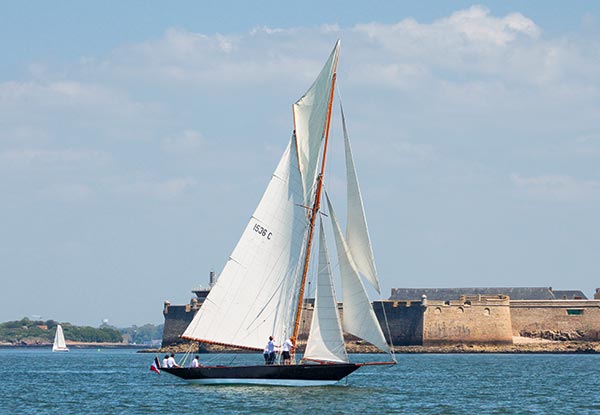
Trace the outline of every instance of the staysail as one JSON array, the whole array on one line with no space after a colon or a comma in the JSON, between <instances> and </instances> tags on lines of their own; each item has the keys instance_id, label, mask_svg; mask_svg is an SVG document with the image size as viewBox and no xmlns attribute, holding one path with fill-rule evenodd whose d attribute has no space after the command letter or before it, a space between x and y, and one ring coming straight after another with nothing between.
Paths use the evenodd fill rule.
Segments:
<instances>
[{"instance_id":1,"label":"staysail","mask_svg":"<svg viewBox=\"0 0 600 415\"><path fill-rule=\"evenodd\" d=\"M379 293L381 293L370 239L364 209L361 193L356 173L342 105L340 102L345 149L347 181L347 218L346 241L357 269Z\"/></svg>"},{"instance_id":2,"label":"staysail","mask_svg":"<svg viewBox=\"0 0 600 415\"><path fill-rule=\"evenodd\" d=\"M386 341L363 284L357 271L352 257L338 222L329 197L326 192L327 202L331 218L336 242L342 285L343 307L343 327L345 331L369 342L383 351L390 352L390 348Z\"/></svg>"},{"instance_id":3,"label":"staysail","mask_svg":"<svg viewBox=\"0 0 600 415\"><path fill-rule=\"evenodd\" d=\"M348 358L344 342L333 285L330 263L322 221L320 221L319 261L318 265L317 286L315 294L314 307L313 315L305 352L303 359L327 362L348 362Z\"/></svg>"},{"instance_id":4,"label":"staysail","mask_svg":"<svg viewBox=\"0 0 600 415\"><path fill-rule=\"evenodd\" d=\"M199 311L181 337L190 340L261 350L270 335L280 340L293 335L302 282L302 273L307 252L307 238L311 229L306 207L312 204L322 141L327 131L335 73L340 45L338 41L318 77L311 87L293 106L295 132L258 206L218 279Z\"/></svg>"}]
</instances>

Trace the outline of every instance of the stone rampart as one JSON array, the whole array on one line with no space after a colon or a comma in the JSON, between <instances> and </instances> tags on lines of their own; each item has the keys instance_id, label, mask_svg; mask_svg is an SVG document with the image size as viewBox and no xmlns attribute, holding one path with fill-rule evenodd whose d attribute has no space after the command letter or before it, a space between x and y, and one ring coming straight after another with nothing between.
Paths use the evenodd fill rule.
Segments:
<instances>
[{"instance_id":1,"label":"stone rampart","mask_svg":"<svg viewBox=\"0 0 600 415\"><path fill-rule=\"evenodd\" d=\"M518 300L511 300L511 306L512 328L513 334L528 337L541 337L553 340L579 340L596 341L600 340L600 300L558 300L554 301Z\"/></svg>"},{"instance_id":2,"label":"stone rampart","mask_svg":"<svg viewBox=\"0 0 600 415\"><path fill-rule=\"evenodd\" d=\"M395 345L423 345L423 316L425 308L420 301L374 301L373 308L388 343L392 342Z\"/></svg>"},{"instance_id":3,"label":"stone rampart","mask_svg":"<svg viewBox=\"0 0 600 415\"><path fill-rule=\"evenodd\" d=\"M398 346L411 345L433 346L438 345L475 344L501 345L512 344L512 336L542 337L552 340L575 340L600 341L600 300L511 300L506 295L462 295L458 300L429 300L424 297L421 301L393 300L374 301L373 307L387 340ZM192 320L200 305L193 299L190 304L173 306L166 302L163 312L165 319L163 346L181 343L180 336ZM299 336L299 346L304 344L311 323L313 311L313 301L309 298L302 313ZM357 341L354 337L345 332L346 340ZM340 302L338 309L343 320L343 309Z\"/></svg>"},{"instance_id":4,"label":"stone rampart","mask_svg":"<svg viewBox=\"0 0 600 415\"><path fill-rule=\"evenodd\" d=\"M162 343L163 347L169 345L174 345L187 342L179 337L185 330L192 320L199 308L198 303L193 301L189 304L183 305L172 305L167 301L164 305L163 314L165 319L164 324Z\"/></svg>"},{"instance_id":5,"label":"stone rampart","mask_svg":"<svg viewBox=\"0 0 600 415\"><path fill-rule=\"evenodd\" d=\"M512 332L509 300L507 296L479 296L462 296L459 300L449 301L426 301L427 306L423 318L423 344L427 346L446 344L512 344Z\"/></svg>"}]
</instances>

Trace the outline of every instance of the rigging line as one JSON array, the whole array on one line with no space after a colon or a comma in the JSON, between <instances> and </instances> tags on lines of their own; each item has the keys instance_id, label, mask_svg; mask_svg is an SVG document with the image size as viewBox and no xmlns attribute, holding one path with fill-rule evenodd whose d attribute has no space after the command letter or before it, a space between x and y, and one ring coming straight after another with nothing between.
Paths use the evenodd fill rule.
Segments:
<instances>
[{"instance_id":1,"label":"rigging line","mask_svg":"<svg viewBox=\"0 0 600 415\"><path fill-rule=\"evenodd\" d=\"M217 352L214 354L210 353L212 352L207 353L209 356L206 361L206 363L208 363L219 362L223 360L227 357L228 358L233 354L229 353L226 353L222 351L221 352ZM234 357L238 353L233 353Z\"/></svg>"},{"instance_id":2,"label":"rigging line","mask_svg":"<svg viewBox=\"0 0 600 415\"><path fill-rule=\"evenodd\" d=\"M387 314L385 308L385 304L383 300L382 300L380 295L380 302L382 309L385 323L388 336L389 337L390 355L394 362L397 362L393 341L389 324L387 317Z\"/></svg>"},{"instance_id":3,"label":"rigging line","mask_svg":"<svg viewBox=\"0 0 600 415\"><path fill-rule=\"evenodd\" d=\"M180 360L180 364L178 364L182 367L186 367L187 366L186 362L188 357L191 353L192 349L193 348L195 344L194 342L190 342L186 352L185 351L183 358Z\"/></svg>"},{"instance_id":4,"label":"rigging line","mask_svg":"<svg viewBox=\"0 0 600 415\"><path fill-rule=\"evenodd\" d=\"M309 266L308 276L306 284L307 286L307 295L305 298L303 306L303 310L308 310L308 305L306 301L306 298L312 295L313 299L315 299L315 289L316 291L315 284L316 280L315 273L315 264L313 260ZM302 321L302 329L304 333L308 332L307 328L308 324L306 317ZM314 302L313 304L313 318L314 316Z\"/></svg>"}]
</instances>

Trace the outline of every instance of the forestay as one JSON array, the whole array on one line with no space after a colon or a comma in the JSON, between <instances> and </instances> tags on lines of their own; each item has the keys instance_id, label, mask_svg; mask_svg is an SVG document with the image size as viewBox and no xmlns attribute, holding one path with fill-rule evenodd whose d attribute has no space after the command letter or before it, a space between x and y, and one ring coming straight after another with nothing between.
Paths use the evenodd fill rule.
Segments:
<instances>
[{"instance_id":1,"label":"forestay","mask_svg":"<svg viewBox=\"0 0 600 415\"><path fill-rule=\"evenodd\" d=\"M344 342L333 284L330 264L325 235L322 222L320 220L320 230L319 255L317 281L313 315L305 352L303 359L330 362L349 362Z\"/></svg>"}]
</instances>

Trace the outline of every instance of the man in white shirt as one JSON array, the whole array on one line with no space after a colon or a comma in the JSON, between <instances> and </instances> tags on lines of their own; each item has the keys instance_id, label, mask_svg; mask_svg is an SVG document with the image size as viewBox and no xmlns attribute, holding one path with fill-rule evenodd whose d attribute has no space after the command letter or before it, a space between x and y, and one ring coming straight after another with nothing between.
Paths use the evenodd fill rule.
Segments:
<instances>
[{"instance_id":1,"label":"man in white shirt","mask_svg":"<svg viewBox=\"0 0 600 415\"><path fill-rule=\"evenodd\" d=\"M169 356L167 355L165 355L164 359L162 361L161 367L164 368L170 367L168 366L168 362Z\"/></svg>"},{"instance_id":2,"label":"man in white shirt","mask_svg":"<svg viewBox=\"0 0 600 415\"><path fill-rule=\"evenodd\" d=\"M169 358L168 357L167 366L169 368L173 368L173 367L177 368L180 366L176 364L174 352L173 352Z\"/></svg>"},{"instance_id":3,"label":"man in white shirt","mask_svg":"<svg viewBox=\"0 0 600 415\"><path fill-rule=\"evenodd\" d=\"M269 339L268 343L266 345L264 350L264 354L267 354L268 358L266 364L271 365L275 362L275 355L276 357L275 351L275 347L276 347L272 336L270 336Z\"/></svg>"},{"instance_id":4,"label":"man in white shirt","mask_svg":"<svg viewBox=\"0 0 600 415\"><path fill-rule=\"evenodd\" d=\"M195 356L195 357L192 361L190 367L192 368L196 368L200 366L199 361L199 356Z\"/></svg>"},{"instance_id":5,"label":"man in white shirt","mask_svg":"<svg viewBox=\"0 0 600 415\"><path fill-rule=\"evenodd\" d=\"M291 363L291 354L290 354L294 347L294 346L293 342L291 338L289 338L283 343L282 348L282 354L283 364L286 365L290 365Z\"/></svg>"}]
</instances>

